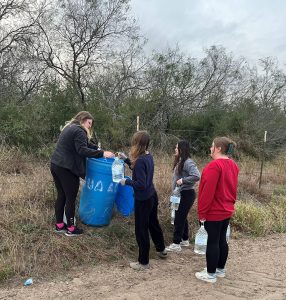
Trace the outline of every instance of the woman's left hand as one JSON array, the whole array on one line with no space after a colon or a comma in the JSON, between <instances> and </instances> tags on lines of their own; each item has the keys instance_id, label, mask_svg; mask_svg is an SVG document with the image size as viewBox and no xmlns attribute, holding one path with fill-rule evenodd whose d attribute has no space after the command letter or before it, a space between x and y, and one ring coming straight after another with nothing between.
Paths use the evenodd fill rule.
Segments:
<instances>
[{"instance_id":1,"label":"woman's left hand","mask_svg":"<svg viewBox=\"0 0 286 300\"><path fill-rule=\"evenodd\" d=\"M124 178L120 180L120 184L124 186L126 181L126 178Z\"/></svg>"},{"instance_id":2,"label":"woman's left hand","mask_svg":"<svg viewBox=\"0 0 286 300\"><path fill-rule=\"evenodd\" d=\"M115 156L113 152L109 151L104 151L103 156L106 158L113 158Z\"/></svg>"},{"instance_id":3,"label":"woman's left hand","mask_svg":"<svg viewBox=\"0 0 286 300\"><path fill-rule=\"evenodd\" d=\"M119 158L124 160L128 158L127 157L123 152L118 152L118 156Z\"/></svg>"},{"instance_id":4,"label":"woman's left hand","mask_svg":"<svg viewBox=\"0 0 286 300\"><path fill-rule=\"evenodd\" d=\"M182 177L181 179L177 180L176 184L178 185L182 185L183 183Z\"/></svg>"}]
</instances>

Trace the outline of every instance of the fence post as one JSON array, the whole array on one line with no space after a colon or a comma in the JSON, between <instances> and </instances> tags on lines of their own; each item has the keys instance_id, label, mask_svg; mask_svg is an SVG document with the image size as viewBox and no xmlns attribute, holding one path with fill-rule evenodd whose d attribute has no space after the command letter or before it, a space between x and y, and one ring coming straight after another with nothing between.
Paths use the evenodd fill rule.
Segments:
<instances>
[{"instance_id":1,"label":"fence post","mask_svg":"<svg viewBox=\"0 0 286 300\"><path fill-rule=\"evenodd\" d=\"M137 116L137 127L136 128L138 132L139 130L139 116Z\"/></svg>"},{"instance_id":2,"label":"fence post","mask_svg":"<svg viewBox=\"0 0 286 300\"><path fill-rule=\"evenodd\" d=\"M263 169L265 154L265 147L266 143L267 131L265 131L264 134L263 150L262 151L261 166L260 172L259 183L259 189L261 188L261 184L262 178Z\"/></svg>"}]
</instances>

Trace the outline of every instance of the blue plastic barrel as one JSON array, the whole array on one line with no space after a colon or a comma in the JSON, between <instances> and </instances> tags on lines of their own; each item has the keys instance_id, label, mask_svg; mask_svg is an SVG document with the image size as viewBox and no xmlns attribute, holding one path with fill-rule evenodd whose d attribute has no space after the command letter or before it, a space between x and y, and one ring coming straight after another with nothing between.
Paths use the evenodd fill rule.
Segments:
<instances>
[{"instance_id":1,"label":"blue plastic barrel","mask_svg":"<svg viewBox=\"0 0 286 300\"><path fill-rule=\"evenodd\" d=\"M93 158L88 158L86 164L86 176L84 185L83 185L80 197L79 214L81 221L85 224L93 226L104 226L109 224L112 216L112 213L118 186L118 183L114 183L112 180L112 173L111 169L114 158L101 158L97 159Z\"/></svg>"},{"instance_id":2,"label":"blue plastic barrel","mask_svg":"<svg viewBox=\"0 0 286 300\"><path fill-rule=\"evenodd\" d=\"M134 209L134 192L132 187L127 185L121 186L123 185L119 184L118 187L117 193L115 199L115 201L116 207L120 214L127 217L128 216L129 216L133 213ZM125 178L129 178L130 179L128 176L125 176Z\"/></svg>"}]
</instances>

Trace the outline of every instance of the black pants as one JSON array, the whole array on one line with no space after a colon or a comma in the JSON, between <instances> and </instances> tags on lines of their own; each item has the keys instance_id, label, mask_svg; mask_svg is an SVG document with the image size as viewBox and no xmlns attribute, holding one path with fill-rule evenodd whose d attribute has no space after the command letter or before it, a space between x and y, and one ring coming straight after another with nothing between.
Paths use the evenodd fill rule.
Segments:
<instances>
[{"instance_id":1,"label":"black pants","mask_svg":"<svg viewBox=\"0 0 286 300\"><path fill-rule=\"evenodd\" d=\"M175 213L174 228L173 239L173 243L178 244L183 240L188 240L189 238L189 232L187 216L194 202L196 195L194 189L189 189L191 190L185 190L181 191L181 197L179 207L177 211Z\"/></svg>"},{"instance_id":2,"label":"black pants","mask_svg":"<svg viewBox=\"0 0 286 300\"><path fill-rule=\"evenodd\" d=\"M226 240L226 234L227 228L230 220L229 218L221 221L205 221L205 228L208 234L207 248L206 251L207 273L215 273L217 268L224 268L227 260L228 254L228 244Z\"/></svg>"},{"instance_id":3,"label":"black pants","mask_svg":"<svg viewBox=\"0 0 286 300\"><path fill-rule=\"evenodd\" d=\"M56 223L63 223L63 215L65 211L65 215L66 213L67 223L68 227L74 225L75 207L75 203L77 195L79 188L79 177L74 174L67 169L58 166L54 164L51 164L51 171L55 184L57 191L57 198L55 203L55 207Z\"/></svg>"},{"instance_id":4,"label":"black pants","mask_svg":"<svg viewBox=\"0 0 286 300\"><path fill-rule=\"evenodd\" d=\"M149 230L153 242L157 251L163 251L165 248L163 233L159 223L157 214L158 206L158 198L156 192L153 196L146 200L142 201L135 199L135 231L136 239L139 249L139 253L138 262L144 265L149 264L149 253L150 247Z\"/></svg>"}]
</instances>

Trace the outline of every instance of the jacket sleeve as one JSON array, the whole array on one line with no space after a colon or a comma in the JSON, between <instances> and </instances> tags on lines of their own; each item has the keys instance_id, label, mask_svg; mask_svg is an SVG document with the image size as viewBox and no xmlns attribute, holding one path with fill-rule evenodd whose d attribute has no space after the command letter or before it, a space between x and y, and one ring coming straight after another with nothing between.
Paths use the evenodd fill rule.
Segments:
<instances>
[{"instance_id":1,"label":"jacket sleeve","mask_svg":"<svg viewBox=\"0 0 286 300\"><path fill-rule=\"evenodd\" d=\"M131 169L132 171L131 162L130 158L126 157L128 158L124 159L124 164L125 162L128 166L130 170Z\"/></svg>"},{"instance_id":2,"label":"jacket sleeve","mask_svg":"<svg viewBox=\"0 0 286 300\"><path fill-rule=\"evenodd\" d=\"M88 148L95 150L98 150L98 146L96 144L89 142L88 144Z\"/></svg>"},{"instance_id":3,"label":"jacket sleeve","mask_svg":"<svg viewBox=\"0 0 286 300\"><path fill-rule=\"evenodd\" d=\"M202 176L199 187L198 200L198 211L199 219L201 220L205 220L207 215L208 210L210 209L214 200L214 197L217 185L220 175L220 171L219 166L211 164L213 165L208 165L204 170Z\"/></svg>"},{"instance_id":4,"label":"jacket sleeve","mask_svg":"<svg viewBox=\"0 0 286 300\"><path fill-rule=\"evenodd\" d=\"M79 129L81 130L77 130L74 137L74 142L75 148L78 154L82 157L91 157L98 158L103 157L104 150L96 150L88 147L88 144L86 134L83 130Z\"/></svg>"},{"instance_id":5,"label":"jacket sleeve","mask_svg":"<svg viewBox=\"0 0 286 300\"><path fill-rule=\"evenodd\" d=\"M183 178L182 177L183 184L193 184L200 180L201 174L200 176L200 172L197 167L194 161L190 160L184 165L184 169L188 174L189 175Z\"/></svg>"},{"instance_id":6,"label":"jacket sleeve","mask_svg":"<svg viewBox=\"0 0 286 300\"><path fill-rule=\"evenodd\" d=\"M146 189L146 183L147 179L146 168L143 160L139 159L138 159L134 167L133 172L136 173L136 180L128 179L127 178L125 184L128 185L132 186L135 190L142 190ZM133 178L135 177L134 175Z\"/></svg>"}]
</instances>

